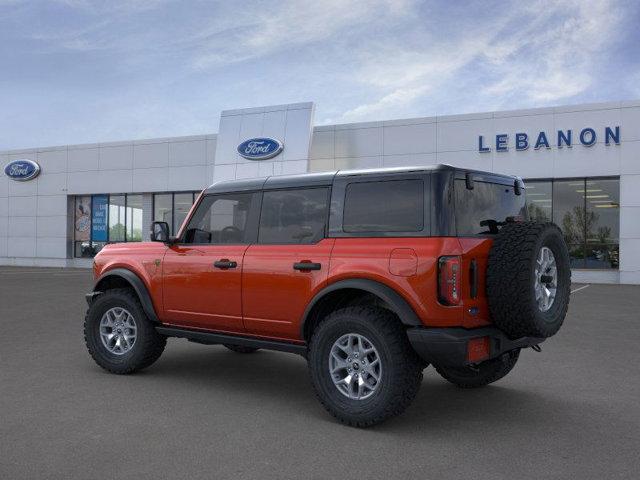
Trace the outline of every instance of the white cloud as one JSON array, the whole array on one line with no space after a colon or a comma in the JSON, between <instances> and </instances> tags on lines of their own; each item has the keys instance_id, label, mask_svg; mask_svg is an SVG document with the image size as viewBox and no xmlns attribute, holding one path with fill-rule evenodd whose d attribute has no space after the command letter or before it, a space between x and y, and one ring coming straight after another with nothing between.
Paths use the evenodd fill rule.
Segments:
<instances>
[{"instance_id":1,"label":"white cloud","mask_svg":"<svg viewBox=\"0 0 640 480\"><path fill-rule=\"evenodd\" d=\"M2 22L0 60L12 66L4 72L0 97L7 111L0 125L10 146L97 141L107 139L169 135L214 131L219 110L248 105L315 100L320 122L346 122L539 106L562 103L640 97L636 52L637 35L632 17L637 17L638 7L631 2L621 6L605 0L458 2L442 0L249 0L245 2L157 0L126 1L54 0L47 2L0 1ZM39 118L42 125L57 125L60 129L45 128L34 137L33 118ZM609 55L612 44L619 50Z\"/></svg>"},{"instance_id":2,"label":"white cloud","mask_svg":"<svg viewBox=\"0 0 640 480\"><path fill-rule=\"evenodd\" d=\"M272 8L249 8L243 7L224 12L229 22L214 22L208 27L196 33L193 42L199 49L193 60L194 66L200 69L215 67L261 57L282 50L325 40L334 39L342 31L361 26L371 25L382 18L388 19L401 17L407 13L413 2L408 0L370 0L365 2L357 0L329 0L301 3L295 0L277 2Z\"/></svg>"},{"instance_id":3,"label":"white cloud","mask_svg":"<svg viewBox=\"0 0 640 480\"><path fill-rule=\"evenodd\" d=\"M609 0L586 2L573 0L563 2L539 1L526 5L515 3L509 8L504 8L501 15L491 19L491 26L484 26L481 19L467 19L468 24L462 24L457 34L445 39L431 37L425 32L424 47L408 49L402 41L388 43L383 47L376 45L360 54L363 59L362 66L352 75L372 91L365 102L349 109L340 117L339 121L354 121L370 119L372 115L403 115L405 107L426 96L441 96L452 90L451 86L465 82L477 85L476 100L481 105L507 105L513 96L519 95L520 101L541 105L565 100L585 92L593 82L595 64L599 53L614 40L621 18Z\"/></svg>"},{"instance_id":4,"label":"white cloud","mask_svg":"<svg viewBox=\"0 0 640 480\"><path fill-rule=\"evenodd\" d=\"M519 91L523 92L532 101L538 103L558 102L581 93L591 86L593 79L593 69L598 53L615 38L615 29L621 19L609 1L582 2L572 1L559 5L548 2L538 2L526 13L537 16L534 22L524 24L517 34L512 37L501 40L500 46L511 45L509 53L500 57L488 56L501 78L485 88L484 94L506 96ZM563 19L554 23L554 17ZM571 13L568 17L563 15L566 11Z\"/></svg>"}]
</instances>

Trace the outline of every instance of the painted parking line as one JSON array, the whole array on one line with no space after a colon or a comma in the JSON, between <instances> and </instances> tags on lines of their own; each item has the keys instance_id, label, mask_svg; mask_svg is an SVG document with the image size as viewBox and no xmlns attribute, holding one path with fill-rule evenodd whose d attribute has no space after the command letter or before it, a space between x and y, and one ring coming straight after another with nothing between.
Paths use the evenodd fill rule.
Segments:
<instances>
[{"instance_id":1,"label":"painted parking line","mask_svg":"<svg viewBox=\"0 0 640 480\"><path fill-rule=\"evenodd\" d=\"M571 291L571 294L575 293L584 289L585 289L591 285L588 284L581 287L575 289Z\"/></svg>"}]
</instances>

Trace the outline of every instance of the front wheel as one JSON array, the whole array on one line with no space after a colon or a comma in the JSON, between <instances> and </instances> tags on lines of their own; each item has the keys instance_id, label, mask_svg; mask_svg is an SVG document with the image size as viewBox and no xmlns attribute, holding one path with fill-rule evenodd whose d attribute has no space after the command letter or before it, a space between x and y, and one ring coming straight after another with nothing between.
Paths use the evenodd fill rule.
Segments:
<instances>
[{"instance_id":1,"label":"front wheel","mask_svg":"<svg viewBox=\"0 0 640 480\"><path fill-rule=\"evenodd\" d=\"M410 345L405 332L397 317L387 310L373 307L350 307L336 311L327 317L314 331L309 347L309 365L311 378L316 394L323 405L332 415L345 424L360 427L372 426L401 413L407 408L418 392L421 383L423 366Z\"/></svg>"},{"instance_id":2,"label":"front wheel","mask_svg":"<svg viewBox=\"0 0 640 480\"><path fill-rule=\"evenodd\" d=\"M506 353L496 358L483 362L476 366L462 367L450 367L436 366L436 370L443 378L461 388L475 388L485 386L499 380L508 374L514 367L519 357L520 350L517 349Z\"/></svg>"},{"instance_id":3,"label":"front wheel","mask_svg":"<svg viewBox=\"0 0 640 480\"><path fill-rule=\"evenodd\" d=\"M98 365L111 373L122 374L129 374L147 367L154 363L161 355L166 345L166 338L158 333L144 312L139 300L133 291L126 289L112 289L105 292L99 296L93 301L86 314L84 325L84 335L87 348L91 356Z\"/></svg>"}]
</instances>

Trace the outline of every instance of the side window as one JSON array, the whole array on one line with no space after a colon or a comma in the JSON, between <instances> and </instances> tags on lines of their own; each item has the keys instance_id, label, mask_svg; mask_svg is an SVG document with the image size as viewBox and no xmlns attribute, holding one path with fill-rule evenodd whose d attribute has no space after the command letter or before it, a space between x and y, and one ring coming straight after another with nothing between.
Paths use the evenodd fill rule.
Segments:
<instances>
[{"instance_id":1,"label":"side window","mask_svg":"<svg viewBox=\"0 0 640 480\"><path fill-rule=\"evenodd\" d=\"M253 194L248 194L227 194L206 196L200 203L190 221L185 232L184 243L201 244L231 244L246 243L245 235Z\"/></svg>"},{"instance_id":2,"label":"side window","mask_svg":"<svg viewBox=\"0 0 640 480\"><path fill-rule=\"evenodd\" d=\"M308 189L296 189L277 191L265 191L263 197L258 239L259 243L268 244L310 244L315 243L324 237L328 205L328 188L310 188Z\"/></svg>"},{"instance_id":3,"label":"side window","mask_svg":"<svg viewBox=\"0 0 640 480\"><path fill-rule=\"evenodd\" d=\"M398 180L351 183L346 186L343 219L343 231L351 233L358 232L418 232L424 230L424 180L414 179L416 180Z\"/></svg>"}]
</instances>

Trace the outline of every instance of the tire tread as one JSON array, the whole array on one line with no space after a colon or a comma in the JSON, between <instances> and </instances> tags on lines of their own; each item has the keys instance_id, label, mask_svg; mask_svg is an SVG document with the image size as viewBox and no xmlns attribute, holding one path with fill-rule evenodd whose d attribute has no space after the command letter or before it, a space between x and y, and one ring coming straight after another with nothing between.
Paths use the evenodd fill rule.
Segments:
<instances>
[{"instance_id":1,"label":"tire tread","mask_svg":"<svg viewBox=\"0 0 640 480\"><path fill-rule=\"evenodd\" d=\"M84 321L84 338L87 349L94 360L101 368L111 373L123 375L130 374L148 367L158 360L166 347L167 339L166 337L156 332L151 322L145 314L142 306L137 296L131 289L125 288L109 289L101 295L118 296L123 297L135 305L143 317L138 320L141 322L148 322L151 330L146 334L139 335L136 341L137 346L144 354L132 362L115 366L110 363L105 361L94 349L89 339L91 332L90 318L92 306L87 309Z\"/></svg>"},{"instance_id":2,"label":"tire tread","mask_svg":"<svg viewBox=\"0 0 640 480\"><path fill-rule=\"evenodd\" d=\"M318 399L327 411L338 420L346 425L363 428L373 426L402 413L411 403L419 391L423 376L422 367L420 360L411 347L403 327L393 313L385 309L369 306L354 306L337 310L329 315L317 325L309 344L310 362L316 351L320 336L327 327L334 323L339 323L343 317L359 318L371 325L386 341L395 365L399 366L399 374L392 381L390 400L365 418L359 417L355 414L342 412L338 410L325 399L317 387L313 389ZM315 386L317 372L310 368L310 375L312 382Z\"/></svg>"}]
</instances>

